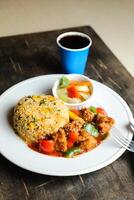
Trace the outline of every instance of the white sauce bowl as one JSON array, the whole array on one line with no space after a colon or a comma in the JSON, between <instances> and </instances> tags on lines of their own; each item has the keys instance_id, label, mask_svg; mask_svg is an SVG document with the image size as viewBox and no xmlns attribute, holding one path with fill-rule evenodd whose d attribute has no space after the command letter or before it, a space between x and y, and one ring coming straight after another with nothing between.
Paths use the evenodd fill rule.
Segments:
<instances>
[{"instance_id":1,"label":"white sauce bowl","mask_svg":"<svg viewBox=\"0 0 134 200\"><path fill-rule=\"evenodd\" d=\"M63 103L69 107L69 109L74 109L79 110L83 108L91 106L93 103L92 99L93 97L93 92L90 97L86 100L82 102L78 103L69 103L65 102ZM66 76L69 80L80 81L86 81L91 82L91 83L93 87L92 81L86 76L78 74L64 74L64 76ZM59 98L57 94L57 89L59 85L60 79L55 82L53 87L52 90L53 95L57 98Z\"/></svg>"}]
</instances>

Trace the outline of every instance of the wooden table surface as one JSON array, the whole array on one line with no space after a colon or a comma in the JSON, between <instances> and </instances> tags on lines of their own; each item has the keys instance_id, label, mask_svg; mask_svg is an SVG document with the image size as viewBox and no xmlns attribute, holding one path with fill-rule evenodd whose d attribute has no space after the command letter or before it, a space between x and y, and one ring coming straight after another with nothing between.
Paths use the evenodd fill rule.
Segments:
<instances>
[{"instance_id":1,"label":"wooden table surface","mask_svg":"<svg viewBox=\"0 0 134 200\"><path fill-rule=\"evenodd\" d=\"M89 59L85 73L89 77L101 82L113 89L125 99L134 114L134 80L133 78L122 65L92 28L88 26L45 32L0 38L0 94L11 86L25 79L36 76L46 74L61 73L59 53L56 44L55 39L60 33L71 30L84 32L92 38L93 42L91 50L91 55ZM58 177L42 175L30 172L24 169L18 167L4 158L1 154L0 157L0 200L21 200L25 199L38 200L114 200L134 200L134 154L126 151L119 159L110 165L102 169L95 172L79 176L65 177Z\"/></svg>"}]
</instances>

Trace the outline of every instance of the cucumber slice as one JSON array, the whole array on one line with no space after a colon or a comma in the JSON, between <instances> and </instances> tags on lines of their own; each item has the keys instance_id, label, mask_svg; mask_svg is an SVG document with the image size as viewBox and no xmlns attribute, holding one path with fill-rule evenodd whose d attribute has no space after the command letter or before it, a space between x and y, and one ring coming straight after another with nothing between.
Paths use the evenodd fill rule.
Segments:
<instances>
[{"instance_id":1,"label":"cucumber slice","mask_svg":"<svg viewBox=\"0 0 134 200\"><path fill-rule=\"evenodd\" d=\"M58 89L57 92L58 97L65 102L68 102L68 98L67 93L65 88L61 88L63 89Z\"/></svg>"},{"instance_id":2,"label":"cucumber slice","mask_svg":"<svg viewBox=\"0 0 134 200\"><path fill-rule=\"evenodd\" d=\"M88 92L89 92L89 87L87 86L76 86L77 91Z\"/></svg>"},{"instance_id":3,"label":"cucumber slice","mask_svg":"<svg viewBox=\"0 0 134 200\"><path fill-rule=\"evenodd\" d=\"M63 88L69 85L70 83L70 81L67 77L63 76L60 80L59 87L62 88Z\"/></svg>"},{"instance_id":4,"label":"cucumber slice","mask_svg":"<svg viewBox=\"0 0 134 200\"><path fill-rule=\"evenodd\" d=\"M78 98L68 98L68 103L81 103L82 101Z\"/></svg>"}]
</instances>

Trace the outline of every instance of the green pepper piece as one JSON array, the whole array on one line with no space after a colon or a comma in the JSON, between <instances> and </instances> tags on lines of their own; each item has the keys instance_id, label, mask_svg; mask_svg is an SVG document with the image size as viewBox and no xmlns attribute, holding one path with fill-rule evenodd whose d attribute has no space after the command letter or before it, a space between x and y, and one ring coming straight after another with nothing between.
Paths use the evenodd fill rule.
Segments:
<instances>
[{"instance_id":1,"label":"green pepper piece","mask_svg":"<svg viewBox=\"0 0 134 200\"><path fill-rule=\"evenodd\" d=\"M93 136L96 137L100 136L99 135L99 132L98 131L92 124L88 123L87 123L85 124L84 125L84 129Z\"/></svg>"},{"instance_id":2,"label":"green pepper piece","mask_svg":"<svg viewBox=\"0 0 134 200\"><path fill-rule=\"evenodd\" d=\"M65 76L63 76L60 80L59 86L61 87L59 88L63 88L69 85L70 84L70 80Z\"/></svg>"},{"instance_id":3,"label":"green pepper piece","mask_svg":"<svg viewBox=\"0 0 134 200\"><path fill-rule=\"evenodd\" d=\"M76 154L77 154L81 153L81 149L79 147L75 147L73 148L72 148L66 151L65 156L66 157L71 158Z\"/></svg>"},{"instance_id":4,"label":"green pepper piece","mask_svg":"<svg viewBox=\"0 0 134 200\"><path fill-rule=\"evenodd\" d=\"M96 108L97 107L91 106L89 108L91 112L95 113L96 115L97 111L96 113Z\"/></svg>"}]
</instances>

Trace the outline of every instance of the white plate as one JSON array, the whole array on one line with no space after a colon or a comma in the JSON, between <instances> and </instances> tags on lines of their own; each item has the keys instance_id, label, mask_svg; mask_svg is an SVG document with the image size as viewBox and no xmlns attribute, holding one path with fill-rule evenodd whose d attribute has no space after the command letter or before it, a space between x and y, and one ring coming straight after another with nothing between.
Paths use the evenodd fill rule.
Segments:
<instances>
[{"instance_id":1,"label":"white plate","mask_svg":"<svg viewBox=\"0 0 134 200\"><path fill-rule=\"evenodd\" d=\"M64 158L52 157L45 155L41 154L30 149L20 137L16 135L14 131L9 122L9 114L12 108L13 108L20 98L26 95L40 94L45 93L50 94L53 83L63 75L45 75L26 80L17 84L6 91L1 95L0 100L0 151L2 155L15 164L23 168L37 173L49 175L64 176L75 175L87 173L100 169L108 165L114 161L122 155L125 150L118 145L112 138L111 135L95 149L87 153L85 153L75 158ZM97 103L106 109L109 115L113 117L116 121L116 127L120 129L123 134L128 136L131 140L132 136L131 133L127 127L127 126L132 118L132 114L129 108L123 99L119 95L109 88L98 82L92 80L94 87L94 98L93 105Z\"/></svg>"}]
</instances>

